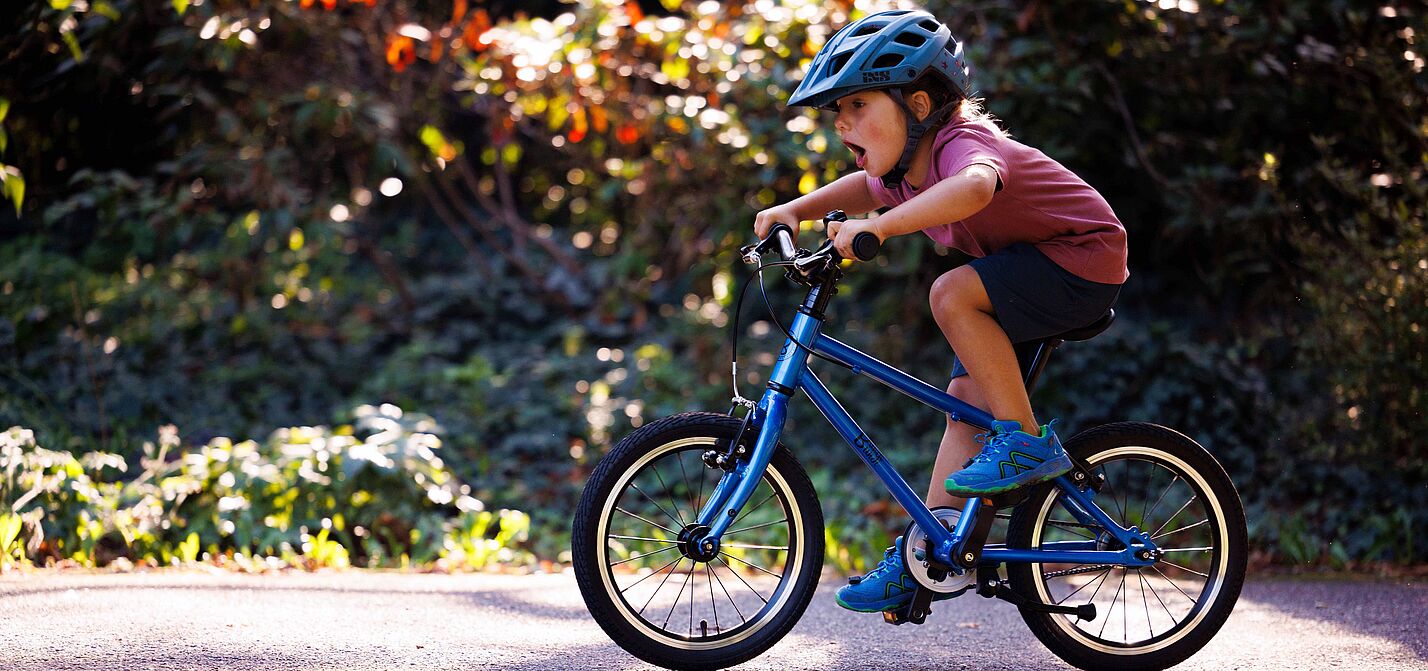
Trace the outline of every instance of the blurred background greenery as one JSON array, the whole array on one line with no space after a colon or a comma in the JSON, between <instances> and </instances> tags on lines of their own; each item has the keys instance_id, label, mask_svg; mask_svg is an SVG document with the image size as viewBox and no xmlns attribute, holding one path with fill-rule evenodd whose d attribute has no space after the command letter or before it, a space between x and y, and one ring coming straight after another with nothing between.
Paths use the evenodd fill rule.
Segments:
<instances>
[{"instance_id":1,"label":"blurred background greenery","mask_svg":"<svg viewBox=\"0 0 1428 671\"><path fill-rule=\"evenodd\" d=\"M752 214L854 169L826 119L782 106L810 58L839 25L887 4L843 1L515 0L50 0L14 3L0 15L0 421L4 428L0 553L5 562L220 561L307 566L559 562L568 547L569 515L587 473L613 441L648 420L683 410L727 408L732 297L746 279L735 250L750 239ZM1225 464L1245 500L1258 562L1344 566L1428 561L1428 469L1425 465L1428 239L1424 226L1428 123L1422 6L1393 0L933 1L926 4L966 42L979 91L1016 138L1045 150L1104 193L1129 229L1132 272L1112 331L1060 350L1034 403L1073 431L1118 418L1161 422L1194 436ZM922 298L934 277L966 259L917 236L892 241L875 263L855 268L831 315L844 339L937 384L952 360ZM864 567L902 526L901 510L809 405L797 403L788 441L817 482L829 523L830 561L844 571ZM829 385L860 400L855 414L917 489L926 481L943 419L879 386L834 374ZM745 306L739 384L756 391L778 345L760 311ZM776 305L791 308L796 292L772 283Z\"/></svg>"}]
</instances>

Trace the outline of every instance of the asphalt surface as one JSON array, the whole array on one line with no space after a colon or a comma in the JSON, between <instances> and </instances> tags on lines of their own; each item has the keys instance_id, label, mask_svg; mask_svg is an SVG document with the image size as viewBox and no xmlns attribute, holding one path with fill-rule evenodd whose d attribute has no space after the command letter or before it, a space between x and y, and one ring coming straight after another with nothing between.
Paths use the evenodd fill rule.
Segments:
<instances>
[{"instance_id":1,"label":"asphalt surface","mask_svg":"<svg viewBox=\"0 0 1428 671\"><path fill-rule=\"evenodd\" d=\"M360 571L255 575L164 571L126 574L38 573L0 577L0 669L238 669L650 669L615 646L589 617L571 575L428 575ZM1336 582L1272 579L1250 581L1227 625L1213 641L1179 669L1428 669L1428 586L1403 582ZM886 626L879 616L844 611L831 598L839 581L829 575L803 619L779 645L738 669L1068 669L1027 631L1013 605L968 595L939 604L926 625Z\"/></svg>"}]
</instances>

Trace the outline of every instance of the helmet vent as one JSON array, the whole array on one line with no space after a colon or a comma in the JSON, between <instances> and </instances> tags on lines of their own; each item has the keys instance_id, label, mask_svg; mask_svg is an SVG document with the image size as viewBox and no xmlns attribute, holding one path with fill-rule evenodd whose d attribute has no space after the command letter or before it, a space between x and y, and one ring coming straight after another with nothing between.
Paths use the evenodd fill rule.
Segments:
<instances>
[{"instance_id":1,"label":"helmet vent","mask_svg":"<svg viewBox=\"0 0 1428 671\"><path fill-rule=\"evenodd\" d=\"M863 26L855 33L850 37L860 37L876 33L884 27L883 25L867 24Z\"/></svg>"},{"instance_id":2,"label":"helmet vent","mask_svg":"<svg viewBox=\"0 0 1428 671\"><path fill-rule=\"evenodd\" d=\"M828 76L832 76L842 71L847 62L852 57L852 51L836 56L830 63L828 67Z\"/></svg>"},{"instance_id":3,"label":"helmet vent","mask_svg":"<svg viewBox=\"0 0 1428 671\"><path fill-rule=\"evenodd\" d=\"M895 67L902 63L904 59L902 55L898 54L883 54L874 61L871 66L873 69L890 68Z\"/></svg>"},{"instance_id":4,"label":"helmet vent","mask_svg":"<svg viewBox=\"0 0 1428 671\"><path fill-rule=\"evenodd\" d=\"M897 35L894 39L895 42L911 47L916 48L923 46L927 41L923 36L908 32L904 32Z\"/></svg>"},{"instance_id":5,"label":"helmet vent","mask_svg":"<svg viewBox=\"0 0 1428 671\"><path fill-rule=\"evenodd\" d=\"M934 34L938 31L939 25L936 21L930 20L924 20L918 23L918 26Z\"/></svg>"}]
</instances>

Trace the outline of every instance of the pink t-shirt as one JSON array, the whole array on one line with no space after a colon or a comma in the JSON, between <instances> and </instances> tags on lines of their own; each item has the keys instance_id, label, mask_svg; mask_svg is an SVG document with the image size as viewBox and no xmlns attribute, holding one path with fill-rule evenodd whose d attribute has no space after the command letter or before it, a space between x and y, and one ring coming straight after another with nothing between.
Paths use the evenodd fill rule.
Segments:
<instances>
[{"instance_id":1,"label":"pink t-shirt","mask_svg":"<svg viewBox=\"0 0 1428 671\"><path fill-rule=\"evenodd\" d=\"M996 170L1002 186L985 208L964 220L923 229L934 241L976 257L984 257L1017 242L1029 242L1059 266L1082 279L1105 284L1121 284L1128 278L1126 231L1102 196L1079 177L1038 150L998 133L989 122L958 122L941 128L935 138L933 159L923 189L974 164L984 164ZM884 188L880 178L868 176L868 187L874 198L890 208L907 201L919 193L905 181L895 189Z\"/></svg>"}]
</instances>

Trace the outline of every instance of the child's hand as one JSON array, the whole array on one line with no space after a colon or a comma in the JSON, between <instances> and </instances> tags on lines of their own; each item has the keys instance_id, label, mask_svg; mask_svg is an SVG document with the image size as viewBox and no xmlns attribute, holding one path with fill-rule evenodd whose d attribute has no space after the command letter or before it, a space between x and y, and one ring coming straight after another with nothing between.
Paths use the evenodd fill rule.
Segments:
<instances>
[{"instance_id":1,"label":"child's hand","mask_svg":"<svg viewBox=\"0 0 1428 671\"><path fill-rule=\"evenodd\" d=\"M755 218L754 231L759 239L766 238L775 223L783 223L791 229L791 238L796 239L799 230L800 220L788 203L766 209L757 213Z\"/></svg>"},{"instance_id":2,"label":"child's hand","mask_svg":"<svg viewBox=\"0 0 1428 671\"><path fill-rule=\"evenodd\" d=\"M852 245L858 234L865 232L875 235L880 243L886 239L879 230L874 219L858 219L843 222L833 221L828 222L827 234L829 239L834 241L834 247L844 259L858 260L853 250Z\"/></svg>"}]
</instances>

